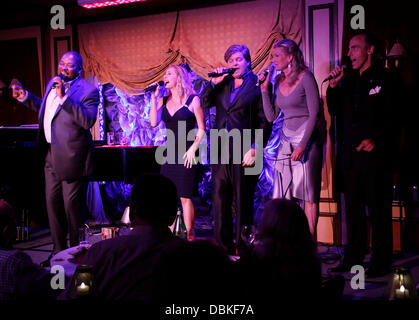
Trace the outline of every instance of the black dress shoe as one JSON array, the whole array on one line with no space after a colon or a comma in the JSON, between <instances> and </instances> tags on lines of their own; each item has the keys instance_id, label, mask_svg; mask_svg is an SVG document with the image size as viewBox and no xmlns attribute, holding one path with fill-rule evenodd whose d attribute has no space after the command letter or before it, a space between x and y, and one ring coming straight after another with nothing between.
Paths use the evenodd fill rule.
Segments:
<instances>
[{"instance_id":1,"label":"black dress shoe","mask_svg":"<svg viewBox=\"0 0 419 320\"><path fill-rule=\"evenodd\" d=\"M390 267L379 267L373 266L369 268L368 268L365 273L368 278L376 278L385 276L391 273L392 271Z\"/></svg>"},{"instance_id":2,"label":"black dress shoe","mask_svg":"<svg viewBox=\"0 0 419 320\"><path fill-rule=\"evenodd\" d=\"M41 267L46 268L52 267L51 266L50 262L54 255L55 255L54 253L50 253L50 254L47 259L43 261L40 263Z\"/></svg>"}]
</instances>

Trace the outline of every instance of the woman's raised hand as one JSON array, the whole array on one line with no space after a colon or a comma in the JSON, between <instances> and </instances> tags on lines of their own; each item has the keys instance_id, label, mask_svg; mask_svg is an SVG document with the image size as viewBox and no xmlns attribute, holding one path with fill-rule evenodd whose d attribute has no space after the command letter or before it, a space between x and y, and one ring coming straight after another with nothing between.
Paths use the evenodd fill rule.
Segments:
<instances>
[{"instance_id":1,"label":"woman's raised hand","mask_svg":"<svg viewBox=\"0 0 419 320\"><path fill-rule=\"evenodd\" d=\"M269 82L268 80L270 77L271 70L269 68L268 72L266 72L264 71L258 74L258 82L262 91L267 92L268 90Z\"/></svg>"}]
</instances>

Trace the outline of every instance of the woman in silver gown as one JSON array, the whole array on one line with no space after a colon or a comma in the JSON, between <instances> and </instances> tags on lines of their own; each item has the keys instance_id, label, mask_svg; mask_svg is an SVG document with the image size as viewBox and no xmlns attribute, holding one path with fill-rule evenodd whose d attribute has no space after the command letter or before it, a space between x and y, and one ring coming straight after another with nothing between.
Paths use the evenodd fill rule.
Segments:
<instances>
[{"instance_id":1,"label":"woman in silver gown","mask_svg":"<svg viewBox=\"0 0 419 320\"><path fill-rule=\"evenodd\" d=\"M264 113L269 122L273 122L282 110L284 114L284 123L277 157L275 165L273 198L281 198L296 199L304 201L304 208L309 224L311 233L315 236L319 212L319 206L323 152L324 124L324 116L320 101L318 88L314 77L305 64L302 53L295 41L284 39L273 44L272 61L278 74L274 83L273 90L270 90L269 83L270 74L266 75L259 75L259 80L263 81L261 85Z\"/></svg>"}]
</instances>

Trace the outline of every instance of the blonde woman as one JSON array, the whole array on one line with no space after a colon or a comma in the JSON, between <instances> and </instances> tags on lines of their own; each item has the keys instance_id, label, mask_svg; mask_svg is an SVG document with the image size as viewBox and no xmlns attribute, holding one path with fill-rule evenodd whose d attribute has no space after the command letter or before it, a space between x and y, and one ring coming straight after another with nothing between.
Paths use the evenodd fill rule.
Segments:
<instances>
[{"instance_id":1,"label":"blonde woman","mask_svg":"<svg viewBox=\"0 0 419 320\"><path fill-rule=\"evenodd\" d=\"M273 47L272 60L276 70L282 72L274 87L274 91L270 92L267 79L262 75L258 76L260 81L264 81L261 85L264 112L268 121L273 122L282 110L284 114L284 125L281 136L274 175L274 183L273 198L281 198L296 199L304 201L304 209L308 220L311 233L315 235L319 213L319 206L321 179L324 127L324 115L320 103L319 93L315 78L305 65L302 53L295 41L284 39L275 43Z\"/></svg>"},{"instance_id":2,"label":"blonde woman","mask_svg":"<svg viewBox=\"0 0 419 320\"><path fill-rule=\"evenodd\" d=\"M196 151L205 131L204 113L201 107L199 96L194 92L188 72L182 66L171 65L167 70L164 76L165 87L168 94L162 97L159 88L152 94L150 112L150 122L153 127L157 125L162 119L165 123L167 129L173 132L175 139L175 145L172 146L168 145L168 149L173 148L176 160L175 164L166 163L161 166L161 174L169 178L176 184L178 195L181 201L187 234L188 240L194 240L194 234L193 229L194 223L195 211L192 199L197 169L195 155ZM179 141L178 133L180 122L184 122L186 126L186 135L197 126L198 130L194 141ZM178 147L180 143L186 146L186 151L182 158L178 158Z\"/></svg>"}]
</instances>

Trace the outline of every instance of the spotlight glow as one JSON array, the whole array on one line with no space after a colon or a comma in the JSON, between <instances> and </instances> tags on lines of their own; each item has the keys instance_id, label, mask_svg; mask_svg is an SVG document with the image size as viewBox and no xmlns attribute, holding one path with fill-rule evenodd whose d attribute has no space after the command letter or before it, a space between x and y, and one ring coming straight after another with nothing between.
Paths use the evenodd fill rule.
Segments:
<instances>
[{"instance_id":1,"label":"spotlight glow","mask_svg":"<svg viewBox=\"0 0 419 320\"><path fill-rule=\"evenodd\" d=\"M147 0L113 0L105 1L89 0L78 0L78 4L83 7L87 9L92 9L110 6L140 2L145 1Z\"/></svg>"}]
</instances>

